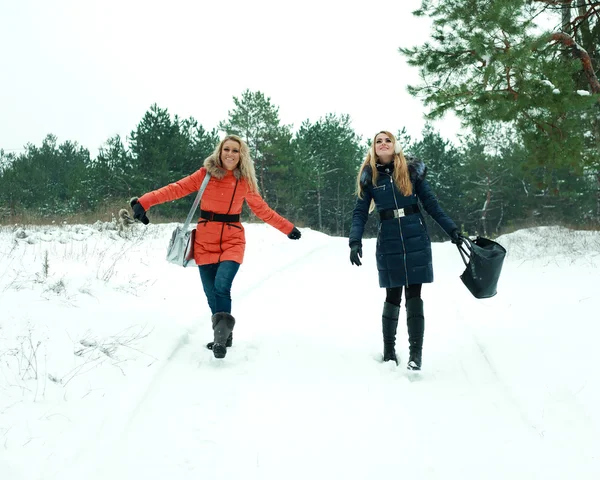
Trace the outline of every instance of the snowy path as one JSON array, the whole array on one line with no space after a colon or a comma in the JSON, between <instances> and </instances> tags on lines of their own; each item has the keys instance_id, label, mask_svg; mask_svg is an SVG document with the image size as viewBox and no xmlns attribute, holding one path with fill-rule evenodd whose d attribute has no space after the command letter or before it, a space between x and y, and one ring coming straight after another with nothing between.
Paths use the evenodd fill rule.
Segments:
<instances>
[{"instance_id":1,"label":"snowy path","mask_svg":"<svg viewBox=\"0 0 600 480\"><path fill-rule=\"evenodd\" d=\"M173 227L167 224L145 229L128 241L86 226L29 229L27 239L15 244L10 231L0 232L0 293L3 307L0 328L0 372L4 377L0 392L0 478L9 480L192 479L211 477L227 479L321 478L502 479L562 479L595 480L599 478L600 396L597 313L600 309L600 236L592 232L571 232L555 228L518 231L503 238L514 256L507 258L497 297L482 301L472 298L457 277L464 268L452 244L434 244L435 282L423 288L426 322L423 376L409 379L406 369L407 345L404 308L397 336L401 367L381 363L381 309L385 293L377 286L373 239L365 242L362 268L349 265L347 241L304 229L301 242L293 242L266 225L247 225L248 254L234 285L235 343L224 361L215 360L204 346L211 338L210 319L196 269L180 269L164 263L164 248ZM38 346L39 375L18 359L29 352L23 338ZM113 357L91 347L82 358L76 353L91 340L116 349ZM50 276L39 277L46 251L50 257Z\"/></svg>"},{"instance_id":2,"label":"snowy path","mask_svg":"<svg viewBox=\"0 0 600 480\"><path fill-rule=\"evenodd\" d=\"M240 273L238 294L234 296L234 314L238 318L232 347L224 361L215 360L204 346L211 332L205 323L175 350L129 413L88 447L68 472L62 472L55 478L122 479L179 479L218 478L229 479L330 478L361 479L383 477L438 479L561 479L568 478L573 466L597 468L590 445L568 437L569 425L545 424L543 417L533 417L521 391L503 377L485 343L456 307L456 296L464 293L454 279L452 289L437 280L425 294L427 327L423 375L410 381L404 367L407 354L405 328L400 321L398 341L403 362L399 368L379 362L381 290L377 287L372 255L365 247L368 263L359 270L340 263L339 254L346 255L345 242L340 238L270 271L254 282ZM578 423L575 431L595 434L594 426L581 423L585 415L569 394L562 400L566 417ZM311 298L298 298L294 292L295 280L311 278ZM354 292L357 301L335 298L342 292Z\"/></svg>"}]
</instances>

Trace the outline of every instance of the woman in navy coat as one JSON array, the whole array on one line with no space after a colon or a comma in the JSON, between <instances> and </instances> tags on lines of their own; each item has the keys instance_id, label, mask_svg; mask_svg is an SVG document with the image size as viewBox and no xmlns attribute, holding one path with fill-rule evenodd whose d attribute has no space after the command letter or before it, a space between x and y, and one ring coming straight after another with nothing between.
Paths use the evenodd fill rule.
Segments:
<instances>
[{"instance_id":1,"label":"woman in navy coat","mask_svg":"<svg viewBox=\"0 0 600 480\"><path fill-rule=\"evenodd\" d=\"M422 208L434 219L456 244L461 244L460 232L456 225L442 210L425 177L427 169L422 161L412 157L405 158L393 134L387 131L381 131L376 135L358 175L357 184L357 200L353 213L352 227L349 237L351 263L360 266L362 254L362 237L369 212L375 209L380 220L377 239L376 256L380 287L386 288L386 298L383 309L382 324L384 347L383 361L398 361L395 350L395 340L403 286L405 291L409 344L409 360L406 368L413 370L421 370L424 327L424 314L421 293L422 284L433 282L431 243L422 213Z\"/></svg>"}]
</instances>

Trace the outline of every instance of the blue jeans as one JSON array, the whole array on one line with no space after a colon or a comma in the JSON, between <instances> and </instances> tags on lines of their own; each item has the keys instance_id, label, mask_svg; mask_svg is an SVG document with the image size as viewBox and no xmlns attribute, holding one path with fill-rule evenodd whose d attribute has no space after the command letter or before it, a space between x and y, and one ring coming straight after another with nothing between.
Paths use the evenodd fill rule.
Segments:
<instances>
[{"instance_id":1,"label":"blue jeans","mask_svg":"<svg viewBox=\"0 0 600 480\"><path fill-rule=\"evenodd\" d=\"M240 264L233 261L225 261L218 263L198 266L203 287L209 306L213 315L219 312L231 313L231 308L232 302L230 293L233 280L238 271Z\"/></svg>"}]
</instances>

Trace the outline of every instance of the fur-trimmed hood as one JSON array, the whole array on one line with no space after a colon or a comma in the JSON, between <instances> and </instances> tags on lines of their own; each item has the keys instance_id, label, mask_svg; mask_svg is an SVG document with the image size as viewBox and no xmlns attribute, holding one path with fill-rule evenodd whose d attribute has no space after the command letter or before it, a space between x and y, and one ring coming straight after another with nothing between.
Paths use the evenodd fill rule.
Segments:
<instances>
[{"instance_id":1,"label":"fur-trimmed hood","mask_svg":"<svg viewBox=\"0 0 600 480\"><path fill-rule=\"evenodd\" d=\"M405 156L411 181L413 184L417 181L423 180L426 176L427 172L427 168L423 161L413 156ZM361 187L364 188L368 185L372 184L372 171L371 167L368 163L364 168L361 175L360 182Z\"/></svg>"},{"instance_id":2,"label":"fur-trimmed hood","mask_svg":"<svg viewBox=\"0 0 600 480\"><path fill-rule=\"evenodd\" d=\"M426 177L427 173L427 167L423 161L413 156L406 156L410 176L412 181L414 182L418 180L422 180Z\"/></svg>"},{"instance_id":3,"label":"fur-trimmed hood","mask_svg":"<svg viewBox=\"0 0 600 480\"><path fill-rule=\"evenodd\" d=\"M204 166L213 178L214 177L220 179L224 178L227 172L227 170L217 164L217 160L213 155L208 156L204 162ZM234 176L239 180L242 177L240 169L237 166L233 171Z\"/></svg>"}]
</instances>

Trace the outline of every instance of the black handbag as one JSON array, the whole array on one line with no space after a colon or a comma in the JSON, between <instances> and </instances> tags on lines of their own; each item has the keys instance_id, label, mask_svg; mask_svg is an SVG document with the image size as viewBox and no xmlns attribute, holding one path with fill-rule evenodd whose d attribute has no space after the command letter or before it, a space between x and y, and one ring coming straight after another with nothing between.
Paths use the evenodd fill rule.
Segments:
<instances>
[{"instance_id":1,"label":"black handbag","mask_svg":"<svg viewBox=\"0 0 600 480\"><path fill-rule=\"evenodd\" d=\"M477 237L474 241L466 237L460 237L464 240L462 245L457 245L466 268L460 277L464 284L469 290L475 298L481 299L495 296L497 292L497 285L501 272L506 253L506 249L498 243L489 239L482 237Z\"/></svg>"}]
</instances>

